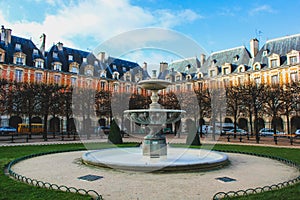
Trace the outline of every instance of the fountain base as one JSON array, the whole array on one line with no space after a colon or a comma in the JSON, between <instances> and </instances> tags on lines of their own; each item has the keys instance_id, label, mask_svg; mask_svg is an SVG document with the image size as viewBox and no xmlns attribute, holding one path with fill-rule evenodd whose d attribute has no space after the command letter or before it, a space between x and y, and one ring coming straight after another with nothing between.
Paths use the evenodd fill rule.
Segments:
<instances>
[{"instance_id":1,"label":"fountain base","mask_svg":"<svg viewBox=\"0 0 300 200\"><path fill-rule=\"evenodd\" d=\"M151 158L159 158L167 155L167 145L165 136L160 134L156 134L154 135L146 135L148 136L144 137L144 141L142 145L143 152L143 156L147 156Z\"/></svg>"}]
</instances>

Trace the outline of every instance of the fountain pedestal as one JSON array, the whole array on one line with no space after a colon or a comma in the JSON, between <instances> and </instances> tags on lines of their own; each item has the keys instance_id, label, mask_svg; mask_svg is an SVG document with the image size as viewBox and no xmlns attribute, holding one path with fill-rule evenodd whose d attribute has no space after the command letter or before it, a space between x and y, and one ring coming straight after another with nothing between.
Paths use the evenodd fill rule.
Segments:
<instances>
[{"instance_id":1,"label":"fountain pedestal","mask_svg":"<svg viewBox=\"0 0 300 200\"><path fill-rule=\"evenodd\" d=\"M151 158L159 158L167 155L167 145L165 136L163 135L155 134L157 135L147 135L144 139L142 147L143 151L143 156L147 156Z\"/></svg>"}]
</instances>

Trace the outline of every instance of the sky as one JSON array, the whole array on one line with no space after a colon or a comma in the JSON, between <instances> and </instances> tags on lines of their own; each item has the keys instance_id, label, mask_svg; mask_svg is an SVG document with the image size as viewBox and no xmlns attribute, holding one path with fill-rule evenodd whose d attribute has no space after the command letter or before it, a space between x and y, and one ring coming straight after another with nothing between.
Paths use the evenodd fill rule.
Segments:
<instances>
[{"instance_id":1,"label":"sky","mask_svg":"<svg viewBox=\"0 0 300 200\"><path fill-rule=\"evenodd\" d=\"M86 51L93 51L104 43L129 31L151 28L159 28L167 30L164 36L157 34L156 38L147 36L147 31L142 32L145 36L142 45L149 40L156 40L160 37L160 41L169 39L168 34L180 34L185 38L189 38L203 49L191 49L187 55L177 55L172 50L166 51L162 48L141 50L143 46L139 49L130 49L121 55L113 55L114 52L108 52L110 56L120 57L137 62L141 65L144 61L153 65L157 65L161 62L168 62L185 57L200 56L201 53L210 54L214 52L245 45L249 50L249 40L256 37L260 42L260 48L267 40L300 33L299 21L300 17L300 0L253 0L249 1L237 0L202 1L198 0L175 0L169 1L157 0L33 0L0 0L0 23L6 27L12 29L12 35L31 39L38 47L40 43L39 38L43 32L47 35L46 49L50 49L51 45L61 42L67 47L80 49ZM121 43L132 42L132 37L129 41L124 37ZM182 44L178 43L177 49L180 49ZM133 34L133 39L137 36Z\"/></svg>"}]
</instances>

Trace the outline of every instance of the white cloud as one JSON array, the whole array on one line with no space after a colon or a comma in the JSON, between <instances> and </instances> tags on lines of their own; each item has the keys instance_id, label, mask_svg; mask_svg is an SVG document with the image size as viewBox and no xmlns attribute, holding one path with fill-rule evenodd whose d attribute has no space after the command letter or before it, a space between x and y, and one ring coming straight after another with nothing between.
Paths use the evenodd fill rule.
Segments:
<instances>
[{"instance_id":1,"label":"white cloud","mask_svg":"<svg viewBox=\"0 0 300 200\"><path fill-rule=\"evenodd\" d=\"M254 8L249 11L249 15L255 15L261 13L274 13L276 12L271 6L267 5L260 5L262 6L258 6Z\"/></svg>"},{"instance_id":2,"label":"white cloud","mask_svg":"<svg viewBox=\"0 0 300 200\"><path fill-rule=\"evenodd\" d=\"M84 0L86 1L81 1L77 4L72 3L67 6L61 4L59 10L55 15L51 14L46 15L44 21L40 23L27 21L10 22L6 20L3 12L0 12L0 20L7 28L11 28L14 35L29 38L31 37L35 43L39 43L39 38L42 33L45 33L47 37L46 42L47 40L46 48L50 48L53 43L63 42L65 46L84 49L88 48L90 46L80 46L78 41L74 41L74 38L83 38L88 37L100 42L104 41L115 35L132 29L141 28L152 26L168 28L172 28L179 25L187 22L191 22L202 17L190 9L176 11L162 10L152 12L137 6L134 6L130 4L129 0ZM51 5L57 4L58 0L46 0ZM94 47L98 45L96 43Z\"/></svg>"}]
</instances>

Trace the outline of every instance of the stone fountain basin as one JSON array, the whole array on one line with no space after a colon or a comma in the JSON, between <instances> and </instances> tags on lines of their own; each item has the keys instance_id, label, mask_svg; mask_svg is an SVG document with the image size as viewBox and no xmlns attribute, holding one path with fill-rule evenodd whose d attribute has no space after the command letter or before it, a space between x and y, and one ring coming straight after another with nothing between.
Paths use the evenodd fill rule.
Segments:
<instances>
[{"instance_id":1,"label":"stone fountain basin","mask_svg":"<svg viewBox=\"0 0 300 200\"><path fill-rule=\"evenodd\" d=\"M143 80L138 83L139 86L147 90L161 90L166 88L170 85L173 84L169 81L157 79L150 80L152 79L148 80Z\"/></svg>"},{"instance_id":2,"label":"stone fountain basin","mask_svg":"<svg viewBox=\"0 0 300 200\"><path fill-rule=\"evenodd\" d=\"M137 171L146 172L185 171L199 171L217 169L222 167L228 164L228 156L225 154L213 151L201 149L177 148L172 148L168 147L168 155L163 157L157 158L150 158L146 156L143 156L142 149L140 148L115 148L91 151L83 154L82 159L84 163L96 166L109 168L122 170Z\"/></svg>"},{"instance_id":3,"label":"stone fountain basin","mask_svg":"<svg viewBox=\"0 0 300 200\"><path fill-rule=\"evenodd\" d=\"M135 110L128 110L124 111L124 114L127 115L127 118L137 123L145 125L150 125L148 124L155 125L161 125L166 123L170 123L178 121L181 117L181 114L187 112L183 110L163 109L137 109Z\"/></svg>"}]
</instances>

